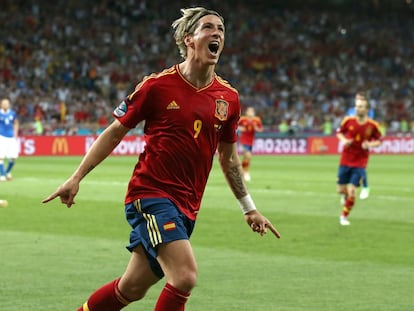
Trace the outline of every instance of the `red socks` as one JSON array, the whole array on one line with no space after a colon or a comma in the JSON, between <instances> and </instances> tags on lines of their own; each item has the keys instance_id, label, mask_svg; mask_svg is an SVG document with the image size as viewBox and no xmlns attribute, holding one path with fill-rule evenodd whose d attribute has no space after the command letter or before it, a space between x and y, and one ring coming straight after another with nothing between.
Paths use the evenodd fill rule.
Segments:
<instances>
[{"instance_id":1,"label":"red socks","mask_svg":"<svg viewBox=\"0 0 414 311\"><path fill-rule=\"evenodd\" d=\"M250 161L246 159L245 158L242 162L242 166L245 170L246 169L249 167L250 164Z\"/></svg>"},{"instance_id":2,"label":"red socks","mask_svg":"<svg viewBox=\"0 0 414 311\"><path fill-rule=\"evenodd\" d=\"M103 286L94 292L89 298L87 302L76 311L118 311L125 307L130 302L123 297L118 288L119 279L117 279ZM185 304L187 301L190 293L186 293L179 290L167 283L163 289L158 299L154 311L184 311Z\"/></svg>"},{"instance_id":3,"label":"red socks","mask_svg":"<svg viewBox=\"0 0 414 311\"><path fill-rule=\"evenodd\" d=\"M191 293L186 293L179 290L168 283L167 282L161 293L159 297L156 305L154 311L184 311L185 304L189 297Z\"/></svg>"},{"instance_id":4,"label":"red socks","mask_svg":"<svg viewBox=\"0 0 414 311\"><path fill-rule=\"evenodd\" d=\"M355 201L355 197L348 196L346 199L344 206L343 205L342 216L343 216L347 217L348 215L351 211L354 205Z\"/></svg>"},{"instance_id":5,"label":"red socks","mask_svg":"<svg viewBox=\"0 0 414 311\"><path fill-rule=\"evenodd\" d=\"M119 311L129 303L129 301L125 299L119 291L118 284L120 279L117 279L103 286L97 290L91 295L86 303L76 311Z\"/></svg>"}]
</instances>

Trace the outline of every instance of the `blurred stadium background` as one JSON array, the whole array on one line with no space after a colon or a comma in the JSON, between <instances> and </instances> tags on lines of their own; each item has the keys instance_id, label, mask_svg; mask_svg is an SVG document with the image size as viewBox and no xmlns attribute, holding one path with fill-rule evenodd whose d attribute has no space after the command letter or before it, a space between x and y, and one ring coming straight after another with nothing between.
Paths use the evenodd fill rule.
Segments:
<instances>
[{"instance_id":1,"label":"blurred stadium background","mask_svg":"<svg viewBox=\"0 0 414 311\"><path fill-rule=\"evenodd\" d=\"M413 174L412 155L414 151L414 6L411 0L375 0L169 1L0 0L0 97L10 97L21 121L22 155L41 155L18 158L13 181L1 183L0 196L9 200L9 207L0 209L0 304L3 311L42 310L74 310L100 284L121 274L129 254L124 248L130 230L124 218L122 203L128 178L137 157L110 157L84 180L75 207L68 210L56 200L45 207L40 201L68 176L80 161L80 157L50 157L44 155L82 155L112 118L112 110L145 75L180 61L173 39L170 23L179 16L179 8L196 4L215 9L225 16L227 29L226 46L216 71L239 90L243 106L253 105L264 122L267 137L275 137L280 140L260 140L263 154L285 154L278 157L264 155L254 162L249 188L261 210L276 224L283 236L278 242L271 236L260 238L248 230L216 162L207 188L200 219L192 239L200 267L199 285L188 304L188 310L202 311L259 309L291 311L351 310L408 311L414 309L413 290ZM343 228L337 223L340 207L335 185L338 157L337 138L323 130L327 120L334 129L353 104L354 92L361 87L370 90L375 117L383 126L390 143L384 153L406 153L410 156L381 155L371 157L369 172L373 195L357 204L351 228ZM142 302L128 306L126 310L151 310L162 285L160 281ZM132 135L114 154L135 154L143 147L140 137ZM293 128L295 137L280 132L279 126L284 120ZM290 154L325 153L329 155L295 157Z\"/></svg>"},{"instance_id":2,"label":"blurred stadium background","mask_svg":"<svg viewBox=\"0 0 414 311\"><path fill-rule=\"evenodd\" d=\"M302 135L322 135L325 121L335 128L353 102L353 96L358 87L370 90L375 116L389 135L414 135L414 106L412 101L414 88L414 5L411 0L370 0L246 1L137 1L85 1L3 0L0 4L0 97L9 97L19 115L22 135L86 135L98 133L111 121L111 111L144 75L158 71L179 61L179 55L172 39L171 22L178 17L180 8L197 4L218 10L226 19L227 34L225 50L216 71L239 90L243 106L254 105L262 118L267 132L279 134L279 125L285 121Z\"/></svg>"}]
</instances>

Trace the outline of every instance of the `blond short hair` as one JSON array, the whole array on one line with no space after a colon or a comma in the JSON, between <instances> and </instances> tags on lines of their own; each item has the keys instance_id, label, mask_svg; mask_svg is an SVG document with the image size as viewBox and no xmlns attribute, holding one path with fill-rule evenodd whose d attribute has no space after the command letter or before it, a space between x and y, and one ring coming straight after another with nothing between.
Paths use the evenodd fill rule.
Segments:
<instances>
[{"instance_id":1,"label":"blond short hair","mask_svg":"<svg viewBox=\"0 0 414 311\"><path fill-rule=\"evenodd\" d=\"M219 17L224 25L224 18L220 14L215 11L206 9L202 7L196 7L192 8L181 9L182 17L179 18L172 23L172 27L174 30L174 37L179 50L180 54L185 60L187 56L187 47L184 42L185 36L189 34L193 34L198 25L199 20L203 17L207 15L215 15Z\"/></svg>"}]
</instances>

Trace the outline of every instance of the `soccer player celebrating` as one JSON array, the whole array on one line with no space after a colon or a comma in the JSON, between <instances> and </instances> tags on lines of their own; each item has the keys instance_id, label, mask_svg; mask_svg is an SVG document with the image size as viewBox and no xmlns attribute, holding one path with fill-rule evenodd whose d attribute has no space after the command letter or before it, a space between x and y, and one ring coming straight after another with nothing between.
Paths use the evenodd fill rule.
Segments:
<instances>
[{"instance_id":1,"label":"soccer player celebrating","mask_svg":"<svg viewBox=\"0 0 414 311\"><path fill-rule=\"evenodd\" d=\"M252 156L252 152L254 140L256 132L263 132L263 126L260 117L256 116L254 107L247 107L245 114L240 118L239 123L238 130L241 134L239 140L241 146L242 158L242 165L244 176L245 181L251 181L250 170L250 163Z\"/></svg>"},{"instance_id":2,"label":"soccer player celebrating","mask_svg":"<svg viewBox=\"0 0 414 311\"><path fill-rule=\"evenodd\" d=\"M240 114L240 105L237 91L215 73L215 68L224 45L225 31L224 20L217 12L198 7L181 10L183 16L172 23L176 43L184 61L160 73L147 76L135 89L114 111L115 121L99 136L71 177L52 194L42 201L45 203L57 197L68 207L72 207L82 179L112 152L126 134L140 122L145 121L144 133L146 145L133 171L128 187L125 200L126 217L132 228L130 236L130 260L123 275L96 290L78 311L111 311L120 310L125 306L144 297L149 288L165 276L166 282L155 305L155 311L182 311L197 281L197 265L189 239L193 230L216 149L221 168L233 193L238 200L247 223L251 230L263 236L269 229L278 239L280 235L271 222L258 211L243 181L241 164L237 152L237 126Z\"/></svg>"},{"instance_id":3,"label":"soccer player celebrating","mask_svg":"<svg viewBox=\"0 0 414 311\"><path fill-rule=\"evenodd\" d=\"M0 105L0 181L12 180L12 176L11 172L14 165L19 152L18 141L19 124L16 112L10 108L10 99L2 99ZM7 167L4 166L6 158L8 160Z\"/></svg>"},{"instance_id":4,"label":"soccer player celebrating","mask_svg":"<svg viewBox=\"0 0 414 311\"><path fill-rule=\"evenodd\" d=\"M344 118L340 126L337 130L337 137L343 145L343 150L341 155L339 169L338 169L337 192L344 196L344 200L342 212L340 218L340 225L350 225L348 217L355 203L356 191L365 175L365 171L368 161L370 148L376 147L381 144L381 134L378 123L368 117L369 105L368 99L365 92L357 92L355 99L355 116L349 116Z\"/></svg>"}]
</instances>

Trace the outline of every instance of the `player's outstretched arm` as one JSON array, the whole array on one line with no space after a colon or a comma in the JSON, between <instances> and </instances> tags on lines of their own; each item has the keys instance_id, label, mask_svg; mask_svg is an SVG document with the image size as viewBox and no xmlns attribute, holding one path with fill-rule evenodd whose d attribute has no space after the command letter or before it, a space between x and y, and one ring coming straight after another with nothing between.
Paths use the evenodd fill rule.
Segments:
<instances>
[{"instance_id":1,"label":"player's outstretched arm","mask_svg":"<svg viewBox=\"0 0 414 311\"><path fill-rule=\"evenodd\" d=\"M118 145L129 130L129 128L125 127L116 119L97 139L93 144L78 167L69 179L59 186L56 191L42 201L44 204L58 197L60 197L62 203L67 205L68 209L75 203L74 199L79 189L79 184L81 180L110 154L117 145Z\"/></svg>"},{"instance_id":2,"label":"player's outstretched arm","mask_svg":"<svg viewBox=\"0 0 414 311\"><path fill-rule=\"evenodd\" d=\"M239 202L247 223L253 231L262 235L266 233L268 228L277 238L280 238L280 234L269 220L265 217L257 210L244 182L242 173L242 169L239 157L237 153L237 144L232 142L232 144L220 142L218 146L219 162L228 183L233 193Z\"/></svg>"}]
</instances>

